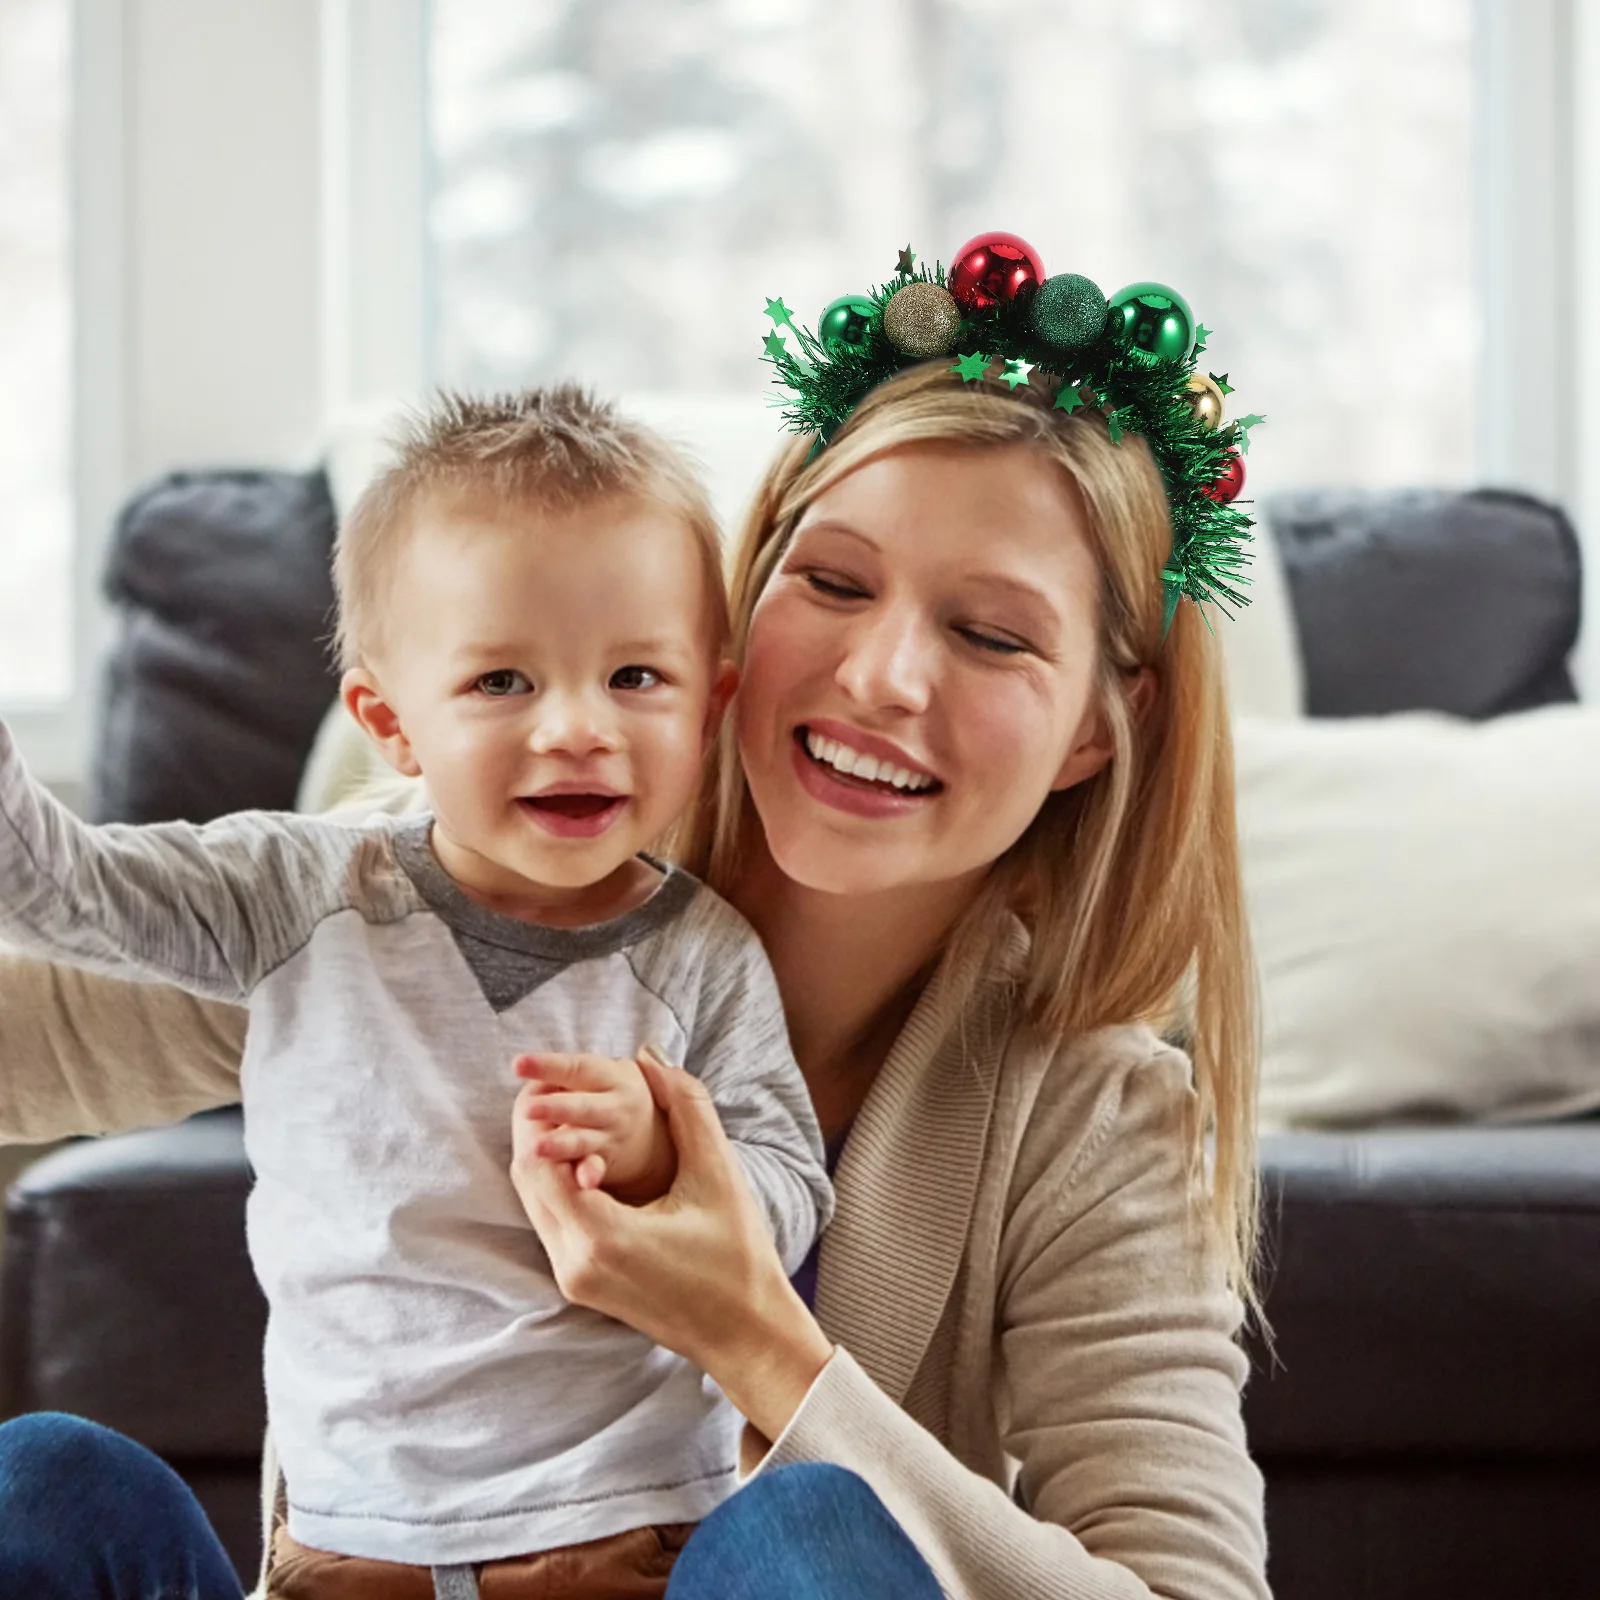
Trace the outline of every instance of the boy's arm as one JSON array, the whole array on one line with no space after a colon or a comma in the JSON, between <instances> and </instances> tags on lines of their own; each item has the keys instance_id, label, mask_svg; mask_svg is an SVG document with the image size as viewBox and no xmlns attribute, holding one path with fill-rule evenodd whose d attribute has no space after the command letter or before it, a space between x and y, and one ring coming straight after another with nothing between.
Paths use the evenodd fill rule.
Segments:
<instances>
[{"instance_id":1,"label":"boy's arm","mask_svg":"<svg viewBox=\"0 0 1600 1600\"><path fill-rule=\"evenodd\" d=\"M263 975L297 948L343 886L338 873L318 872L315 845L292 820L251 814L200 827L179 823L140 827L86 825L29 777L7 729L0 722L0 937L32 954L118 976L170 982L206 998L242 1003Z\"/></svg>"},{"instance_id":2,"label":"boy's arm","mask_svg":"<svg viewBox=\"0 0 1600 1600\"><path fill-rule=\"evenodd\" d=\"M831 1219L835 1197L826 1170L822 1140L808 1090L790 1048L781 1002L771 969L755 933L730 911L736 926L724 943L723 929L700 969L701 992L684 1066L706 1085L754 1192L766 1212L785 1271L792 1274L800 1267L814 1239Z\"/></svg>"}]
</instances>

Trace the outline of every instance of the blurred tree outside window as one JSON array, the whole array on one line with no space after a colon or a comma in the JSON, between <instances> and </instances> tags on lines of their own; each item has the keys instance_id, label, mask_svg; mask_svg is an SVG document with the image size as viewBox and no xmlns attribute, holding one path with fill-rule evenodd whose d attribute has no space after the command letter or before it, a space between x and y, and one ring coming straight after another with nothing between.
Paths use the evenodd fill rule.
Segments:
<instances>
[{"instance_id":1,"label":"blurred tree outside window","mask_svg":"<svg viewBox=\"0 0 1600 1600\"><path fill-rule=\"evenodd\" d=\"M945 262L969 235L999 227L1032 241L1050 272L1082 271L1108 291L1142 278L1175 285L1214 333L1208 357L1268 423L1252 441L1252 485L1453 482L1474 474L1479 327L1474 242L1475 118L1470 0L952 0L434 0L430 64L435 377L474 388L576 377L608 392L760 393L772 374L759 360L765 297L781 295L809 326L827 300L890 277L901 245Z\"/></svg>"},{"instance_id":2,"label":"blurred tree outside window","mask_svg":"<svg viewBox=\"0 0 1600 1600\"><path fill-rule=\"evenodd\" d=\"M10 708L59 702L71 691L73 538L70 475L71 327L69 243L70 0L0 0L0 573L0 704Z\"/></svg>"}]
</instances>

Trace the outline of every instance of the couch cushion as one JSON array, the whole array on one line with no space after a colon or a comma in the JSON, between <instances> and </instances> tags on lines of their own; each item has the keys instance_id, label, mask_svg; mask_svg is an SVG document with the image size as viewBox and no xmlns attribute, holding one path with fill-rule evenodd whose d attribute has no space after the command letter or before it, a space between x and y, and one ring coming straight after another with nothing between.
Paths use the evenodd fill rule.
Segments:
<instances>
[{"instance_id":1,"label":"couch cushion","mask_svg":"<svg viewBox=\"0 0 1600 1600\"><path fill-rule=\"evenodd\" d=\"M1312 716L1374 715L1403 710L1434 710L1477 719L1577 697L1566 663L1578 636L1581 596L1578 540L1559 508L1510 491L1337 491L1301 491L1267 498L1262 511L1282 554L1292 595L1304 674L1306 712Z\"/></svg>"},{"instance_id":2,"label":"couch cushion","mask_svg":"<svg viewBox=\"0 0 1600 1600\"><path fill-rule=\"evenodd\" d=\"M1270 1244L1266 1309L1277 1335L1277 1367L1258 1348L1255 1374L1245 1394L1251 1448L1261 1457L1600 1458L1600 1120L1570 1125L1512 1129L1454 1128L1276 1135L1264 1141L1265 1208Z\"/></svg>"},{"instance_id":3,"label":"couch cushion","mask_svg":"<svg viewBox=\"0 0 1600 1600\"><path fill-rule=\"evenodd\" d=\"M119 614L99 700L88 810L93 821L204 821L237 809L290 809L315 732L337 686L323 642L330 632L333 601L330 565L335 518L323 472L219 471L173 473L143 489L126 504L115 525L104 585Z\"/></svg>"},{"instance_id":4,"label":"couch cushion","mask_svg":"<svg viewBox=\"0 0 1600 1600\"><path fill-rule=\"evenodd\" d=\"M12 1187L7 1199L7 1248L0 1262L0 1415L47 1408L73 1412L124 1432L168 1459L256 1460L266 1424L260 1362L267 1310L245 1253L244 1209L250 1181L237 1108L203 1114L173 1127L76 1142L38 1162Z\"/></svg>"},{"instance_id":5,"label":"couch cushion","mask_svg":"<svg viewBox=\"0 0 1600 1600\"><path fill-rule=\"evenodd\" d=\"M1558 705L1478 723L1424 713L1292 723L1239 719L1234 730L1240 848L1251 930L1260 966L1264 1058L1259 1110L1265 1128L1347 1127L1385 1122L1529 1121L1600 1109L1600 871L1578 867L1600 861L1600 705Z\"/></svg>"}]
</instances>

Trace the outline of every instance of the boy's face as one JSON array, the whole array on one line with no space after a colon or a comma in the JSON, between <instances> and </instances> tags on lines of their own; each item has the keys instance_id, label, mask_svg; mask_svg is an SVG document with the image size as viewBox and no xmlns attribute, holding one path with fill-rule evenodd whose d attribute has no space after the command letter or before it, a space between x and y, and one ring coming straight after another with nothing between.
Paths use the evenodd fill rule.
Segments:
<instances>
[{"instance_id":1,"label":"boy's face","mask_svg":"<svg viewBox=\"0 0 1600 1600\"><path fill-rule=\"evenodd\" d=\"M734 671L710 650L712 616L695 535L669 513L639 500L610 498L562 512L479 499L426 502L418 508L385 593L374 663L345 675L344 700L398 771L426 776L435 814L434 848L446 870L475 897L514 914L582 903L582 891L634 870L632 857L666 830L693 797L705 748L733 688Z\"/></svg>"}]
</instances>

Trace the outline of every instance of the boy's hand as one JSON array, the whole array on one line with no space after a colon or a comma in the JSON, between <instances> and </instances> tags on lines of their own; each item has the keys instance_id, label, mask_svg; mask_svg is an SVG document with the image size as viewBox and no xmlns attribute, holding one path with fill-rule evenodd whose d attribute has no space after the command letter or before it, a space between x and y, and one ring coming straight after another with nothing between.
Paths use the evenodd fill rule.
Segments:
<instances>
[{"instance_id":1,"label":"boy's hand","mask_svg":"<svg viewBox=\"0 0 1600 1600\"><path fill-rule=\"evenodd\" d=\"M525 1080L513 1107L513 1182L528 1160L549 1160L571 1162L579 1189L602 1188L623 1202L642 1204L666 1194L676 1174L677 1158L664 1113L660 1111L638 1062L584 1054L528 1054L517 1057L513 1068Z\"/></svg>"}]
</instances>

